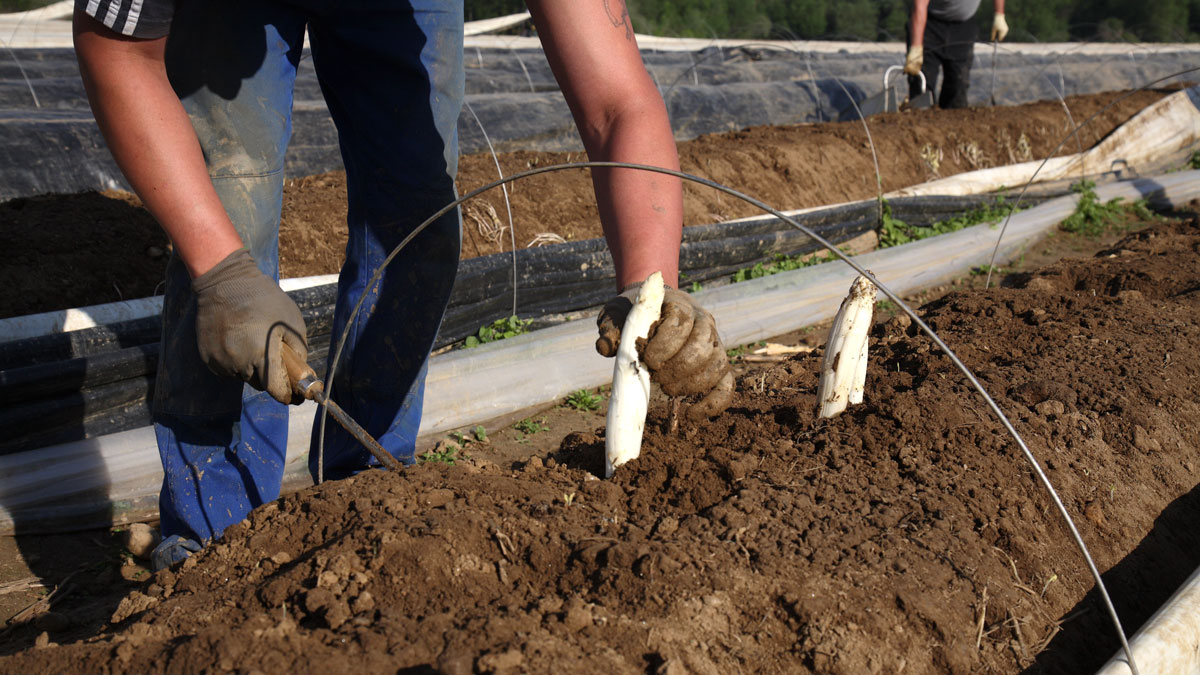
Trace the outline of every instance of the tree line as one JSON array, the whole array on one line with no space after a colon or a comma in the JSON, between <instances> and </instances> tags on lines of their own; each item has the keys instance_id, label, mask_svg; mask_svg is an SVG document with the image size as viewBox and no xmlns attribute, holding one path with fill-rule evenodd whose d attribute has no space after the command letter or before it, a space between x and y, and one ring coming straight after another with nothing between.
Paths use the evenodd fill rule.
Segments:
<instances>
[{"instance_id":1,"label":"tree line","mask_svg":"<svg viewBox=\"0 0 1200 675\"><path fill-rule=\"evenodd\" d=\"M910 4L908 0L625 0L637 32L667 36L706 38L855 40L862 41L903 41ZM1006 0L1005 9L1010 30L1009 41L1034 42L1095 41L1120 42L1200 42L1200 0ZM468 21L524 11L523 0L464 0ZM993 0L982 0L976 19L984 40L991 28Z\"/></svg>"},{"instance_id":2,"label":"tree line","mask_svg":"<svg viewBox=\"0 0 1200 675\"><path fill-rule=\"evenodd\" d=\"M667 36L707 38L852 40L863 41L904 41L910 0L625 0L637 32ZM1200 0L1006 0L1006 16L1011 30L1008 40L1026 42L1105 41L1114 42L1200 42ZM465 0L466 19L473 20L520 12L526 8L523 0ZM43 6L54 0L0 0L0 12L20 11ZM993 0L983 0L975 18L985 39L992 22ZM615 4L621 0L602 0Z\"/></svg>"}]
</instances>

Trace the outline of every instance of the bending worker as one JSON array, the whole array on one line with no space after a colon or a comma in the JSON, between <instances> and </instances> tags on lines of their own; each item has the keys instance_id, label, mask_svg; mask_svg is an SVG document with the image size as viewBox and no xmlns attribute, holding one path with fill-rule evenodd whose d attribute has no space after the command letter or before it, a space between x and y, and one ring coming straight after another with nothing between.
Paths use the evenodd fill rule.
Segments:
<instances>
[{"instance_id":1,"label":"bending worker","mask_svg":"<svg viewBox=\"0 0 1200 675\"><path fill-rule=\"evenodd\" d=\"M908 76L910 99L922 94L919 73L924 73L926 85L930 91L936 90L940 71L944 71L944 79L936 100L938 106L944 109L967 107L970 77L978 28L973 18L980 4L980 0L913 0L911 15L906 30L908 48L904 70ZM995 11L990 36L992 42L1002 41L1009 31L1004 14L1004 0L994 0Z\"/></svg>"},{"instance_id":2,"label":"bending worker","mask_svg":"<svg viewBox=\"0 0 1200 675\"><path fill-rule=\"evenodd\" d=\"M382 261L413 228L456 197L457 123L464 93L462 3L439 0L359 1L179 0L171 13L172 0L79 0L76 10L76 48L94 112L120 168L174 243L165 294L161 356L152 412L165 476L159 499L163 541L153 556L156 568L182 559L279 494L286 450L289 403L298 403L280 359L284 342L306 357L306 327L297 306L278 287L278 230L294 82L307 30L313 66L336 127L347 176L349 235L331 334L340 337L360 296L369 294L362 313L354 318L338 373L332 373L334 399L399 461L412 463L422 407L427 362L454 280L460 252L460 217L455 210L424 230L388 266L378 289L365 284ZM545 50L591 158L678 168L678 157L664 104L641 60L623 2L528 2ZM677 289L682 220L682 184L670 175L608 168L591 174L602 223L615 264L618 295L600 313L598 351L611 356L636 284L657 270ZM652 343L679 348L655 377L667 393L697 395L693 419L721 412L732 400L733 377L711 316L684 293L671 290ZM374 458L338 425L325 428L325 476L340 479L376 464ZM157 17L138 32L139 17Z\"/></svg>"}]
</instances>

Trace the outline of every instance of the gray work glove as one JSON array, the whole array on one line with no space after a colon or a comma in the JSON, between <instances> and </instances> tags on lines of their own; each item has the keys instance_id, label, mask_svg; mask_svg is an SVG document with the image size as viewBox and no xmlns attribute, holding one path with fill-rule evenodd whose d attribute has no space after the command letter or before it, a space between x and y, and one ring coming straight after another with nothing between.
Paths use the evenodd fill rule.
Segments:
<instances>
[{"instance_id":1,"label":"gray work glove","mask_svg":"<svg viewBox=\"0 0 1200 675\"><path fill-rule=\"evenodd\" d=\"M688 409L687 416L694 421L721 414L733 400L733 374L725 349L719 337L713 317L686 293L667 286L665 293L660 319L652 326L644 343L639 342L638 353L666 395L701 395L700 401ZM599 334L596 344L597 352L606 357L616 356L621 330L641 285L636 283L605 304L597 319Z\"/></svg>"},{"instance_id":2,"label":"gray work glove","mask_svg":"<svg viewBox=\"0 0 1200 675\"><path fill-rule=\"evenodd\" d=\"M294 392L282 361L281 349L284 342L291 346L303 360L307 360L306 327L299 308L275 282L261 272L245 248L232 253L211 269L193 280L192 284L197 303L196 332L201 360L217 375L239 378L284 403L300 403L303 399Z\"/></svg>"}]
</instances>

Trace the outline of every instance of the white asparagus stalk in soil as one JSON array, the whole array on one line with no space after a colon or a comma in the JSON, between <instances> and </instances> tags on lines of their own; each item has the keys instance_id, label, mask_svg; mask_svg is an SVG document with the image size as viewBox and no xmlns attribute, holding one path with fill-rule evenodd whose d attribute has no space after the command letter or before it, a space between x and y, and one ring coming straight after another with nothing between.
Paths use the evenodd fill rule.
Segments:
<instances>
[{"instance_id":1,"label":"white asparagus stalk in soil","mask_svg":"<svg viewBox=\"0 0 1200 675\"><path fill-rule=\"evenodd\" d=\"M868 356L868 333L871 325L877 288L863 276L858 276L852 284L849 294L843 301L833 322L822 363L818 392L818 413L821 418L833 417L844 411L849 404L862 403Z\"/></svg>"},{"instance_id":2,"label":"white asparagus stalk in soil","mask_svg":"<svg viewBox=\"0 0 1200 675\"><path fill-rule=\"evenodd\" d=\"M651 326L659 319L665 291L661 272L654 272L642 285L635 301L623 324L615 361L611 395L606 420L605 476L610 479L615 468L639 456L650 394L650 377L648 369L640 362L637 347L638 340L646 338Z\"/></svg>"}]
</instances>

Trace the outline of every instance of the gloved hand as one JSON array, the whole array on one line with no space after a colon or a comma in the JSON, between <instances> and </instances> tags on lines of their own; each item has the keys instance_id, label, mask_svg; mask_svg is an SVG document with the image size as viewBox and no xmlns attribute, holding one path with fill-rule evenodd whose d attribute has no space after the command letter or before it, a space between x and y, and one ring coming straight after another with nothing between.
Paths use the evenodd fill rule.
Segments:
<instances>
[{"instance_id":1,"label":"gloved hand","mask_svg":"<svg viewBox=\"0 0 1200 675\"><path fill-rule=\"evenodd\" d=\"M667 286L659 320L652 326L644 343L639 342L638 349L641 359L649 369L652 377L667 395L702 395L701 401L688 408L687 416L695 421L722 413L733 399L733 375L725 349L719 337L713 317L686 293ZM620 340L621 329L640 288L640 284L635 284L605 304L597 320L599 335L596 344L597 351L606 358L615 356Z\"/></svg>"},{"instance_id":2,"label":"gloved hand","mask_svg":"<svg viewBox=\"0 0 1200 675\"><path fill-rule=\"evenodd\" d=\"M194 279L192 283L197 302L196 333L201 359L215 374L239 378L284 403L300 403L304 399L293 392L281 356L281 344L286 341L303 359L307 358L306 327L299 309L274 281L261 272L244 247L232 253L207 272Z\"/></svg>"},{"instance_id":3,"label":"gloved hand","mask_svg":"<svg viewBox=\"0 0 1200 675\"><path fill-rule=\"evenodd\" d=\"M914 45L909 47L903 72L908 75L913 76L917 76L921 71L923 64L923 45Z\"/></svg>"},{"instance_id":4,"label":"gloved hand","mask_svg":"<svg viewBox=\"0 0 1200 675\"><path fill-rule=\"evenodd\" d=\"M1009 30L1003 13L995 13L990 36L990 40L994 42L1002 41L1006 36Z\"/></svg>"}]
</instances>

